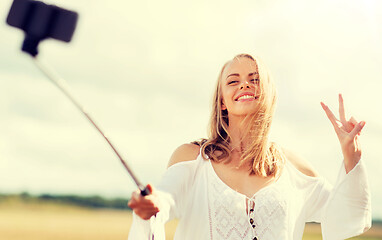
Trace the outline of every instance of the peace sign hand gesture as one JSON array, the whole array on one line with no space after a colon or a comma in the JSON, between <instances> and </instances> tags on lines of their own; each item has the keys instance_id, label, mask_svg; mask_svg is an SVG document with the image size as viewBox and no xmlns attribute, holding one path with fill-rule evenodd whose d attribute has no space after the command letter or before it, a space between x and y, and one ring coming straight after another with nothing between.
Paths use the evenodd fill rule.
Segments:
<instances>
[{"instance_id":1,"label":"peace sign hand gesture","mask_svg":"<svg viewBox=\"0 0 382 240\"><path fill-rule=\"evenodd\" d=\"M347 173L353 169L359 161L361 157L361 149L359 141L359 136L365 124L365 121L358 122L352 117L347 121L345 117L345 111L344 106L343 99L341 94L339 94L339 112L340 120L337 119L329 108L325 104L321 102L321 105L326 114L333 126L339 140L344 158L344 161L346 172Z\"/></svg>"}]
</instances>

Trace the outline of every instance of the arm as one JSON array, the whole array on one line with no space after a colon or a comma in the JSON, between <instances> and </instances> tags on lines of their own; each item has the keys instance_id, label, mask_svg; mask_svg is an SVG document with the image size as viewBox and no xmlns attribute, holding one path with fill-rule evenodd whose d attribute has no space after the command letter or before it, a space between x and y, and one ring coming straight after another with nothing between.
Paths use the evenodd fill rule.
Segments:
<instances>
[{"instance_id":1,"label":"arm","mask_svg":"<svg viewBox=\"0 0 382 240\"><path fill-rule=\"evenodd\" d=\"M176 149L171 158L168 169L167 169L156 189L148 185L148 187L152 190L152 194L142 197L139 193L139 191L133 193L131 200L127 205L134 210L133 219L133 223L130 229L129 239L148 239L153 233L156 239L164 239L165 235L164 230L164 224L174 217L180 217L181 213L187 198L187 192L192 183L192 177L194 174L196 166L195 162L185 161L189 159L190 155L183 157L182 153L189 153L190 148L185 144Z\"/></svg>"},{"instance_id":2,"label":"arm","mask_svg":"<svg viewBox=\"0 0 382 240\"><path fill-rule=\"evenodd\" d=\"M150 184L146 185L152 194L145 196L140 195L139 191L133 192L131 199L128 204L129 207L134 210L135 215L136 214L144 220L147 220L156 215L160 210L160 204L159 197L156 190ZM172 155L170 159L168 164L168 168L177 163L187 161L194 160L198 157L200 147L194 144L183 144L176 149ZM166 182L164 178L161 182Z\"/></svg>"},{"instance_id":3,"label":"arm","mask_svg":"<svg viewBox=\"0 0 382 240\"><path fill-rule=\"evenodd\" d=\"M362 160L347 174L343 162L342 164L334 187L322 178L307 178L304 182L305 201L303 209L305 217L305 222L321 222L322 235L324 240L333 240L346 239L363 233L371 227L371 212L370 193L366 170Z\"/></svg>"},{"instance_id":4,"label":"arm","mask_svg":"<svg viewBox=\"0 0 382 240\"><path fill-rule=\"evenodd\" d=\"M172 199L166 194L156 190L149 183L147 187L150 191L152 193L146 196L141 196L140 191L133 192L131 199L127 205L133 210L133 222L130 228L128 239L149 239L153 238L163 240L165 239L164 225L166 221L166 214L169 210L169 207L172 203Z\"/></svg>"},{"instance_id":5,"label":"arm","mask_svg":"<svg viewBox=\"0 0 382 240\"><path fill-rule=\"evenodd\" d=\"M322 228L323 239L343 239L358 235L368 230L371 226L371 210L370 193L366 170L361 159L361 149L359 143L359 138L361 131L366 122L356 122L353 117L347 122L345 118L345 113L342 96L339 95L339 106L340 120L337 119L331 111L325 104L321 103L321 105L333 126L339 140L344 159L336 183L333 187L324 180L320 179L313 181L309 190L305 208L307 221L313 220L321 222Z\"/></svg>"}]
</instances>

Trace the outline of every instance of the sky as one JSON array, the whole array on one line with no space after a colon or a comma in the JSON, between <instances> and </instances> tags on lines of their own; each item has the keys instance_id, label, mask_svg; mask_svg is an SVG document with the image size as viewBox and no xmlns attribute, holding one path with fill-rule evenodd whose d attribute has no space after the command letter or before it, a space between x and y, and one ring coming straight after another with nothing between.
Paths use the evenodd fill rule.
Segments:
<instances>
[{"instance_id":1,"label":"sky","mask_svg":"<svg viewBox=\"0 0 382 240\"><path fill-rule=\"evenodd\" d=\"M180 145L206 136L213 91L219 71L224 63L239 53L249 53L261 57L270 69L278 90L278 103L271 133L272 140L296 153L311 163L320 174L334 184L342 159L341 149L334 131L319 103L323 101L337 114L339 93L343 94L348 115L367 122L361 137L364 162L368 170L372 195L373 217L382 219L382 183L381 179L382 165L379 161L382 155L382 117L380 96L382 69L382 2L378 0L328 0L314 1L292 0L211 1L182 1L176 0L150 1L52 0L47 2L79 12L79 21L71 44L46 39L39 47L39 57L50 68L67 81L72 91L110 138L143 183L158 183L172 153ZM26 191L36 194L43 193L97 195L109 197L128 197L136 187L117 158L103 139L64 95L49 82L34 65L30 57L20 51L23 35L21 31L4 24L12 1L4 0L0 2L0 67L0 192L9 193Z\"/></svg>"}]
</instances>

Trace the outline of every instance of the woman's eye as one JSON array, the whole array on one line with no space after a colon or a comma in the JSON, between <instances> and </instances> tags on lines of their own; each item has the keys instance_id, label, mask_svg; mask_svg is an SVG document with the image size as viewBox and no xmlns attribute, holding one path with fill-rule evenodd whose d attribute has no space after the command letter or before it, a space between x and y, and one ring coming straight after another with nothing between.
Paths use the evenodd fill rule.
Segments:
<instances>
[{"instance_id":1,"label":"woman's eye","mask_svg":"<svg viewBox=\"0 0 382 240\"><path fill-rule=\"evenodd\" d=\"M251 82L257 84L258 84L260 80L258 79L251 79Z\"/></svg>"},{"instance_id":2,"label":"woman's eye","mask_svg":"<svg viewBox=\"0 0 382 240\"><path fill-rule=\"evenodd\" d=\"M239 81L233 80L231 81L230 82L229 80L228 85L231 85L237 83Z\"/></svg>"}]
</instances>

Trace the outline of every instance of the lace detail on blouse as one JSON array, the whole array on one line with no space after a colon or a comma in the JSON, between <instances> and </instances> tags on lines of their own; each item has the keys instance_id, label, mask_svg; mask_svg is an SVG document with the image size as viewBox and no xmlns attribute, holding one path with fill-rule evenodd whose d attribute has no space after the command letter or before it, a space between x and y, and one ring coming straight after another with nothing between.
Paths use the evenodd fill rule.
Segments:
<instances>
[{"instance_id":1,"label":"lace detail on blouse","mask_svg":"<svg viewBox=\"0 0 382 240\"><path fill-rule=\"evenodd\" d=\"M234 191L228 188L217 180L212 174L208 175L208 194L210 228L211 239L223 239L221 240L230 239L252 239L248 236L251 231L246 214L245 199Z\"/></svg>"},{"instance_id":2,"label":"lace detail on blouse","mask_svg":"<svg viewBox=\"0 0 382 240\"><path fill-rule=\"evenodd\" d=\"M255 228L255 234L259 240L263 240L288 239L287 232L287 206L285 196L280 190L275 187L269 187L258 193L255 198L254 218Z\"/></svg>"},{"instance_id":3,"label":"lace detail on blouse","mask_svg":"<svg viewBox=\"0 0 382 240\"><path fill-rule=\"evenodd\" d=\"M215 173L211 164L208 175L208 204L210 227L210 235L211 239L240 239L245 240L249 239L266 240L288 239L287 232L287 206L285 196L280 190L271 185L260 190L251 199L242 194L235 191L226 185ZM251 208L255 208L253 212L249 212Z\"/></svg>"}]
</instances>

